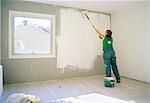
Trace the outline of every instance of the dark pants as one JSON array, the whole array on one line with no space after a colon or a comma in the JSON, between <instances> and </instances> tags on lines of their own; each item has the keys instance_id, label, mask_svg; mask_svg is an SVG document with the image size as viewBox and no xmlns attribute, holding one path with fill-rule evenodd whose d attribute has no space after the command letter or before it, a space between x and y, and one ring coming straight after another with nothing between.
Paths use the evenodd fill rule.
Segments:
<instances>
[{"instance_id":1,"label":"dark pants","mask_svg":"<svg viewBox=\"0 0 150 103\"><path fill-rule=\"evenodd\" d=\"M116 59L115 54L110 52L111 53L104 53L103 55L105 67L106 75L107 77L111 77L111 66L113 71L113 72L116 78L116 80L120 80L120 77L118 69L116 63Z\"/></svg>"}]
</instances>

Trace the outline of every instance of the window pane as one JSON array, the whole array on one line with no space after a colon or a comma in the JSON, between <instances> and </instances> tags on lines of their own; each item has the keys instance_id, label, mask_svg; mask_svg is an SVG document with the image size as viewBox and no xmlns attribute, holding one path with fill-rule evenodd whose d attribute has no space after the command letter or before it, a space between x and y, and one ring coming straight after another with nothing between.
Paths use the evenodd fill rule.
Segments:
<instances>
[{"instance_id":1,"label":"window pane","mask_svg":"<svg viewBox=\"0 0 150 103\"><path fill-rule=\"evenodd\" d=\"M13 52L16 53L27 54L31 53L36 54L51 54L51 20L45 19L30 18L22 17L18 17L16 16L12 19L14 19L14 45Z\"/></svg>"}]
</instances>

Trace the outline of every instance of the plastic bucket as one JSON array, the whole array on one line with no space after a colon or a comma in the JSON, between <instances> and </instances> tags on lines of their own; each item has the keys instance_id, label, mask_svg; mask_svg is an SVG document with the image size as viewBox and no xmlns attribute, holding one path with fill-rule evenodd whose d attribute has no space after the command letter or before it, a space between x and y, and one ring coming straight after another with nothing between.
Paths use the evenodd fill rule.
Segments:
<instances>
[{"instance_id":1,"label":"plastic bucket","mask_svg":"<svg viewBox=\"0 0 150 103\"><path fill-rule=\"evenodd\" d=\"M107 87L114 87L115 85L114 86L115 80L115 78L111 77L105 77L104 80L104 86Z\"/></svg>"}]
</instances>

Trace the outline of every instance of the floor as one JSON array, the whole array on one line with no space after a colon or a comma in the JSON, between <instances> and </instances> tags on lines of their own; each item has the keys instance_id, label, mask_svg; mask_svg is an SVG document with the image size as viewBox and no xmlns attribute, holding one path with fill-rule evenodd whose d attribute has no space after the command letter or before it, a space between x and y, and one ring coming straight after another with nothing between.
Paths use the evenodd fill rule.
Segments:
<instances>
[{"instance_id":1,"label":"floor","mask_svg":"<svg viewBox=\"0 0 150 103\"><path fill-rule=\"evenodd\" d=\"M100 76L96 75L94 76L77 78L60 80L54 80L38 82L30 83L13 84L7 85L4 86L4 91L2 96L0 99L0 103L4 103L3 102L10 94L15 93L23 93L35 95L41 98L41 103L150 103L150 84L145 83L137 81L122 77L122 80L120 84L116 83L114 88L107 88L103 86L103 76Z\"/></svg>"}]
</instances>

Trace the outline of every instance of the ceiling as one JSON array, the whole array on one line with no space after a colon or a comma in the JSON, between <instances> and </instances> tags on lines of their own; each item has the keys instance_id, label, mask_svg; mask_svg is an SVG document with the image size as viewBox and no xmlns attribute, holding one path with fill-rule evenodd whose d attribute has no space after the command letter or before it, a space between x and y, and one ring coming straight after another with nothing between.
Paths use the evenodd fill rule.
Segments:
<instances>
[{"instance_id":1,"label":"ceiling","mask_svg":"<svg viewBox=\"0 0 150 103\"><path fill-rule=\"evenodd\" d=\"M98 11L102 12L111 13L123 8L124 8L137 5L141 3L145 3L149 1L147 0L23 0L26 1L39 2L41 3L50 4L62 6L72 7L77 8L90 10L94 11Z\"/></svg>"}]
</instances>

